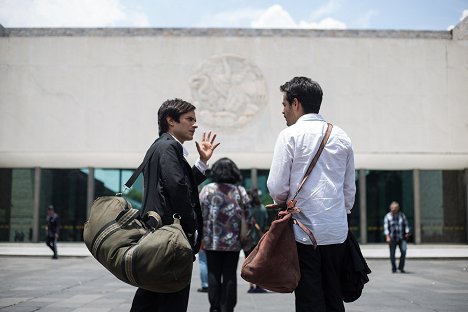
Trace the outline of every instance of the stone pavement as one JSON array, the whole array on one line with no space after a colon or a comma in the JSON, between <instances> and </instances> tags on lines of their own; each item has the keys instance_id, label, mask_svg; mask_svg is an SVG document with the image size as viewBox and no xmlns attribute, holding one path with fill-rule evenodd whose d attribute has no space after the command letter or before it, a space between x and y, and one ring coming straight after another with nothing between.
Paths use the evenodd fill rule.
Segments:
<instances>
[{"instance_id":1,"label":"stone pavement","mask_svg":"<svg viewBox=\"0 0 468 312\"><path fill-rule=\"evenodd\" d=\"M408 244L407 258L420 259L468 259L468 244L422 244L418 245L412 244ZM0 243L0 256L49 256L51 253L50 249L43 243ZM60 256L87 257L91 255L83 242L70 242L72 243L58 242L58 249ZM361 245L362 252L366 259L387 259L389 256L388 246L384 243L379 244L365 244Z\"/></svg>"},{"instance_id":2,"label":"stone pavement","mask_svg":"<svg viewBox=\"0 0 468 312\"><path fill-rule=\"evenodd\" d=\"M0 292L0 311L35 311L92 312L129 311L135 288L118 280L89 255L81 243L61 243L59 247L60 259L56 260L50 259L50 251L39 244L5 244L0 244ZM413 250L406 267L408 274L392 274L387 256L388 248L384 245L363 245L362 249L368 260L369 265L373 271L360 299L353 303L346 304L346 311L377 311L381 312L396 311L422 312L427 311L468 311L468 246L439 246L409 245L409 251ZM273 293L261 294L247 294L248 283L238 277L238 301L235 311L239 312L276 311L294 311L294 295ZM209 310L207 295L196 291L200 284L198 260L194 264L189 307L189 311L202 312ZM244 259L240 258L239 268Z\"/></svg>"}]
</instances>

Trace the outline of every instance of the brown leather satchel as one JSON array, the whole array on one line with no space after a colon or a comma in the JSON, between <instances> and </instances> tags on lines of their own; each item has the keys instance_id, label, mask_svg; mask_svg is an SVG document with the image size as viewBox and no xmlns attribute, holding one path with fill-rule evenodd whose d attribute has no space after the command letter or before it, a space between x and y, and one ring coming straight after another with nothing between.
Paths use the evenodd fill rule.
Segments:
<instances>
[{"instance_id":1,"label":"brown leather satchel","mask_svg":"<svg viewBox=\"0 0 468 312\"><path fill-rule=\"evenodd\" d=\"M295 237L293 229L293 223L301 227L308 235L315 249L317 244L315 238L310 230L297 220L292 215L301 211L296 205L296 197L313 169L330 135L333 126L329 123L326 133L317 152L312 161L293 198L288 202L286 207L283 205L269 205L268 208L282 208L279 212L276 220L272 222L269 230L264 234L255 248L245 260L242 266L241 273L241 277L247 281L274 292L287 293L293 292L297 286L301 277Z\"/></svg>"}]
</instances>

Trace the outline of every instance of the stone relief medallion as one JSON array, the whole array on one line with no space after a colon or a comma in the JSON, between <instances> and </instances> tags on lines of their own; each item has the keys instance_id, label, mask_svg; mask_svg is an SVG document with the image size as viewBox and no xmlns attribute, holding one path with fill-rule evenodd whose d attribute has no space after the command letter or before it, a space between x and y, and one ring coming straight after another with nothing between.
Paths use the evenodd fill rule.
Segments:
<instances>
[{"instance_id":1,"label":"stone relief medallion","mask_svg":"<svg viewBox=\"0 0 468 312\"><path fill-rule=\"evenodd\" d=\"M193 103L197 108L196 114L199 120L205 124L218 128L223 128L240 129L251 121L254 115L258 113L267 103L267 87L266 82L259 68L245 59L241 57L233 55L220 55L211 57L202 63L195 74L190 78L190 86Z\"/></svg>"}]
</instances>

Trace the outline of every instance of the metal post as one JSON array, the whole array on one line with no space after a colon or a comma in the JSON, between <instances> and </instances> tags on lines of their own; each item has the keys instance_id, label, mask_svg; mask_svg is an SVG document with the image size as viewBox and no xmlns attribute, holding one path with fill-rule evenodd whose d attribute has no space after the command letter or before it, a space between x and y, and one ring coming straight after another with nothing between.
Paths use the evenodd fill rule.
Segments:
<instances>
[{"instance_id":1,"label":"metal post","mask_svg":"<svg viewBox=\"0 0 468 312\"><path fill-rule=\"evenodd\" d=\"M41 178L41 168L37 166L34 170L34 186L33 213L33 221L32 238L32 242L37 243L39 240L39 229L40 225L39 223L40 201Z\"/></svg>"},{"instance_id":2,"label":"metal post","mask_svg":"<svg viewBox=\"0 0 468 312\"><path fill-rule=\"evenodd\" d=\"M416 245L421 243L421 216L420 193L420 171L419 169L415 169L414 171L413 169L413 185L414 207L414 237Z\"/></svg>"},{"instance_id":3,"label":"metal post","mask_svg":"<svg viewBox=\"0 0 468 312\"><path fill-rule=\"evenodd\" d=\"M362 169L359 169L359 192L360 214L360 235L362 245L367 243L367 208L366 185L366 170Z\"/></svg>"},{"instance_id":4,"label":"metal post","mask_svg":"<svg viewBox=\"0 0 468 312\"><path fill-rule=\"evenodd\" d=\"M251 178L252 188L257 188L258 186L258 173L256 168L251 168Z\"/></svg>"},{"instance_id":5,"label":"metal post","mask_svg":"<svg viewBox=\"0 0 468 312\"><path fill-rule=\"evenodd\" d=\"M90 167L88 168L87 187L87 219L89 219L90 215L90 209L95 197L95 185L94 172L95 172L94 168Z\"/></svg>"}]
</instances>

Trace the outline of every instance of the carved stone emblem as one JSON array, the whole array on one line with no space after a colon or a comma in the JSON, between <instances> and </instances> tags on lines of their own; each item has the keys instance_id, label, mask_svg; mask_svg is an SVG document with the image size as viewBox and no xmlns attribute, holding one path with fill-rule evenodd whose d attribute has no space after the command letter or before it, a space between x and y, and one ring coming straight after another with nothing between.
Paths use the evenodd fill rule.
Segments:
<instances>
[{"instance_id":1,"label":"carved stone emblem","mask_svg":"<svg viewBox=\"0 0 468 312\"><path fill-rule=\"evenodd\" d=\"M218 128L234 128L239 129L250 121L255 114L267 104L267 88L265 80L259 68L241 57L232 55L221 55L211 57L202 63L195 74L191 77L190 82L191 94L193 103L197 108L197 117L206 124Z\"/></svg>"}]
</instances>

